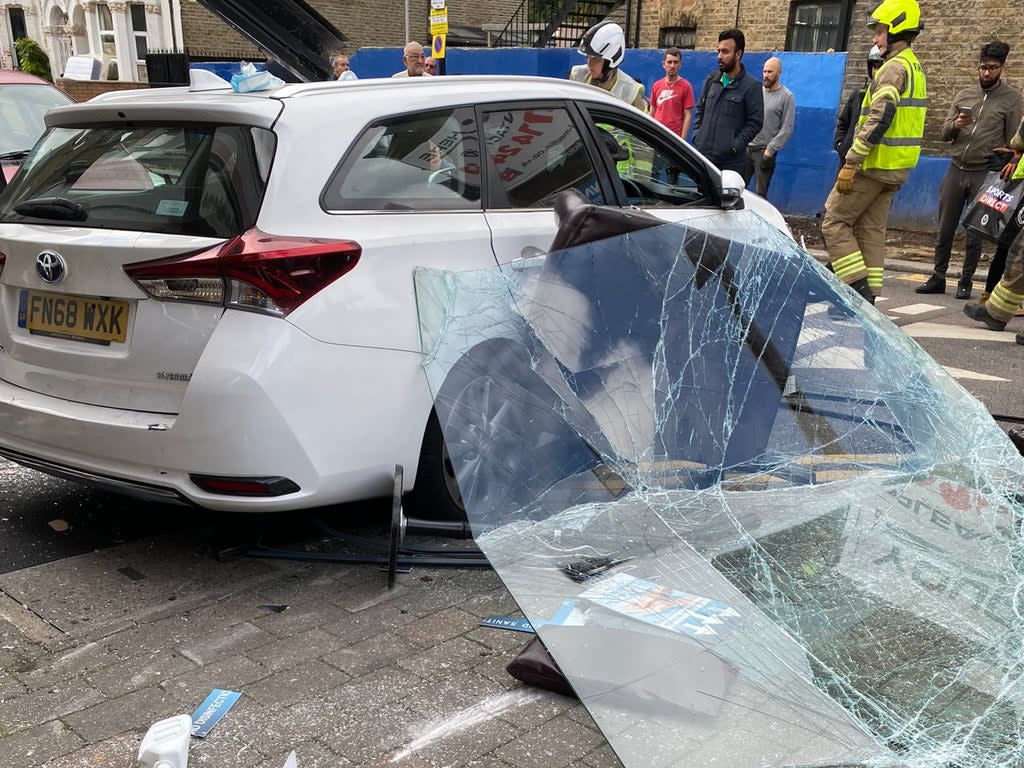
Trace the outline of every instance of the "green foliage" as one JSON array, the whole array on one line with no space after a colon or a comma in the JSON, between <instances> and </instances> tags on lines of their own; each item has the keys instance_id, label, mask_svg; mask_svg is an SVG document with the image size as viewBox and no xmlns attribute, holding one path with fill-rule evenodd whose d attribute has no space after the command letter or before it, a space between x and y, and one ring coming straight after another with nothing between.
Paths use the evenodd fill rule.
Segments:
<instances>
[{"instance_id":1,"label":"green foliage","mask_svg":"<svg viewBox=\"0 0 1024 768\"><path fill-rule=\"evenodd\" d=\"M25 72L41 77L52 82L52 78L48 56L42 49L36 41L26 37L18 39L15 43L15 48L20 69Z\"/></svg>"}]
</instances>

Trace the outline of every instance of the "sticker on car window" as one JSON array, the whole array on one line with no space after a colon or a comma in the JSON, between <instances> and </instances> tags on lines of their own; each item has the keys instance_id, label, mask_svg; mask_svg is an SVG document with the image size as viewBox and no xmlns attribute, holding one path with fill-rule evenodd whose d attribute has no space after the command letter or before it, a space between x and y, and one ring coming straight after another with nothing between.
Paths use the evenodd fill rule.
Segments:
<instances>
[{"instance_id":1,"label":"sticker on car window","mask_svg":"<svg viewBox=\"0 0 1024 768\"><path fill-rule=\"evenodd\" d=\"M179 217L184 215L188 207L187 201L171 200L160 200L156 210L156 215L173 216Z\"/></svg>"}]
</instances>

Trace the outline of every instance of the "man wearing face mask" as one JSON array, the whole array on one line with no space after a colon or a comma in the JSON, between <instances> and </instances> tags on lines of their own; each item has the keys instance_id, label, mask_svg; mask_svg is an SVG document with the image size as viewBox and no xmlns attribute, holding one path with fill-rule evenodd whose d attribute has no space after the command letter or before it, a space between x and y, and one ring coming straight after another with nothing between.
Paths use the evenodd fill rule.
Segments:
<instances>
[{"instance_id":1,"label":"man wearing face mask","mask_svg":"<svg viewBox=\"0 0 1024 768\"><path fill-rule=\"evenodd\" d=\"M941 139L950 143L951 162L940 187L937 236L934 258L934 271L927 281L916 289L917 294L944 294L954 235L965 206L975 199L987 174L987 158L996 148L1008 146L1024 113L1024 99L1017 89L1000 81L1010 46L1000 41L993 41L982 47L978 64L979 82L963 90L956 95L942 127ZM978 235L968 232L966 236L965 259L956 292L956 299L969 299L972 292L972 279L982 251L982 241Z\"/></svg>"}]
</instances>

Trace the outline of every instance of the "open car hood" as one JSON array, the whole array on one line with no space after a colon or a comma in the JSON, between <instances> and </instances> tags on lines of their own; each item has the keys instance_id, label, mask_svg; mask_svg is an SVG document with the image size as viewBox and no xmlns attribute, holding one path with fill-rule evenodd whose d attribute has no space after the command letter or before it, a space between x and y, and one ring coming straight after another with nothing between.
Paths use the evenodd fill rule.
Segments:
<instances>
[{"instance_id":1,"label":"open car hood","mask_svg":"<svg viewBox=\"0 0 1024 768\"><path fill-rule=\"evenodd\" d=\"M278 60L285 68L304 81L319 81L329 79L332 73L331 57L343 51L347 37L304 0L260 0L256 2L241 0L199 0L202 5L260 48Z\"/></svg>"},{"instance_id":2,"label":"open car hood","mask_svg":"<svg viewBox=\"0 0 1024 768\"><path fill-rule=\"evenodd\" d=\"M585 226L559 230L560 251L491 270L455 273L423 269L415 277L427 376L475 538L625 766L742 768L828 766L997 768L1024 764L1019 728L1024 702L1021 523L1024 461L982 406L903 333L757 215L747 211L679 224L660 224L578 245Z\"/></svg>"}]
</instances>

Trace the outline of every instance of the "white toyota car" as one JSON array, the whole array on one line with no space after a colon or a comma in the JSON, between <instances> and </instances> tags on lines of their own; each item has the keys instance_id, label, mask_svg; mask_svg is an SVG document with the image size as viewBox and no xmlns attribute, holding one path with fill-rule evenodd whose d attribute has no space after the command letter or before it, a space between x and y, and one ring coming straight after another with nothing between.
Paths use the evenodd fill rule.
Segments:
<instances>
[{"instance_id":1,"label":"white toyota car","mask_svg":"<svg viewBox=\"0 0 1024 768\"><path fill-rule=\"evenodd\" d=\"M290 85L270 92L238 94L227 88L142 90L112 94L49 112L46 132L0 201L0 455L42 471L153 499L186 502L217 510L265 512L332 504L390 493L395 464L405 466L405 487L420 516L458 518L461 504L421 364L413 270L419 265L455 270L494 267L546 251L554 234L553 200L559 191L574 187L596 203L640 206L669 221L731 215L744 205L787 232L782 216L765 201L744 191L738 174L720 172L693 149L650 118L593 87L548 78L440 77Z\"/></svg>"}]
</instances>

